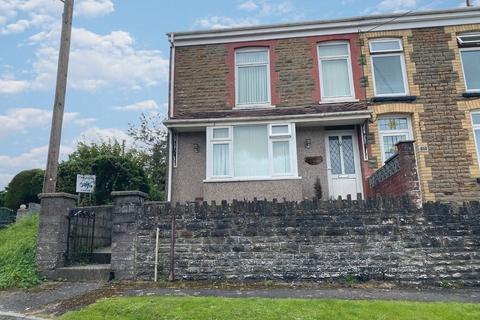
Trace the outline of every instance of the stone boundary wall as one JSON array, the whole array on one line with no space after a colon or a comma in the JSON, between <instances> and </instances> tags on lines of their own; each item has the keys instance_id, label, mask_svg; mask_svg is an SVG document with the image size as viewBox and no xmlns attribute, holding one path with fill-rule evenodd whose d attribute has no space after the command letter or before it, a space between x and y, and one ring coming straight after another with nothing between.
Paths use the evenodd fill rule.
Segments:
<instances>
[{"instance_id":1,"label":"stone boundary wall","mask_svg":"<svg viewBox=\"0 0 480 320\"><path fill-rule=\"evenodd\" d=\"M131 240L134 263L130 279L152 280L154 273L156 227L160 228L158 275L168 278L171 270L171 234L173 215L175 220L174 267L175 278L187 280L260 280L269 279L291 281L323 281L344 279L348 276L413 284L461 283L466 286L480 286L480 202L466 203L460 206L436 203L426 203L420 210L406 196L400 200L328 201L306 200L300 203L256 201L251 202L235 201L230 204L187 204L171 207L169 203L145 202L137 214L135 234Z\"/></svg>"}]
</instances>

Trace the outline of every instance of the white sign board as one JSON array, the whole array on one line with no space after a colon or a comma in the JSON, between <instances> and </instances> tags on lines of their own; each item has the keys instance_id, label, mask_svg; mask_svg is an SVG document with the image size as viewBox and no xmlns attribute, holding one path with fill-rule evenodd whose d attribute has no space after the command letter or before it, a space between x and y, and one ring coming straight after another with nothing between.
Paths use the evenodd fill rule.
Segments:
<instances>
[{"instance_id":1,"label":"white sign board","mask_svg":"<svg viewBox=\"0 0 480 320\"><path fill-rule=\"evenodd\" d=\"M76 188L76 192L79 193L93 193L95 187L96 177L95 175L77 175Z\"/></svg>"}]
</instances>

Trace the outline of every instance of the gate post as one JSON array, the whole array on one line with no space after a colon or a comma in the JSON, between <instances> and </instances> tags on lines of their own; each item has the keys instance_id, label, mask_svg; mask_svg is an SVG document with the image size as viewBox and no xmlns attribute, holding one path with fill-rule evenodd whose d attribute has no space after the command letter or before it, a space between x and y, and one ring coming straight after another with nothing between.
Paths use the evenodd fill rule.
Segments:
<instances>
[{"instance_id":1,"label":"gate post","mask_svg":"<svg viewBox=\"0 0 480 320\"><path fill-rule=\"evenodd\" d=\"M115 191L111 193L113 199L112 226L111 268L115 275L115 279L120 280L135 280L136 276L136 268L135 259L137 232L138 217L143 211L143 203L148 194L138 191Z\"/></svg>"},{"instance_id":2,"label":"gate post","mask_svg":"<svg viewBox=\"0 0 480 320\"><path fill-rule=\"evenodd\" d=\"M41 201L40 219L39 224L36 253L37 263L41 274L48 276L54 269L65 266L65 255L67 247L67 235L69 226L68 219L69 210L76 207L77 196L66 193L43 193L38 195Z\"/></svg>"}]
</instances>

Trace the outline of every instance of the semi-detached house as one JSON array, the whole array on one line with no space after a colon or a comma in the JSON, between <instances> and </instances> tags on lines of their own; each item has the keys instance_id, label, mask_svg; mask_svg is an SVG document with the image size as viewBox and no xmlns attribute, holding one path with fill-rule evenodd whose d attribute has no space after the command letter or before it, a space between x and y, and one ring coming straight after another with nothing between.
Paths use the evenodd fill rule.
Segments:
<instances>
[{"instance_id":1,"label":"semi-detached house","mask_svg":"<svg viewBox=\"0 0 480 320\"><path fill-rule=\"evenodd\" d=\"M431 200L458 201L480 198L480 8L461 9L372 16L345 19L204 31L168 33L171 45L169 113L165 123L169 131L169 170L168 197L173 202L249 199L299 200L321 195L323 199L343 197L410 194L420 203Z\"/></svg>"}]
</instances>

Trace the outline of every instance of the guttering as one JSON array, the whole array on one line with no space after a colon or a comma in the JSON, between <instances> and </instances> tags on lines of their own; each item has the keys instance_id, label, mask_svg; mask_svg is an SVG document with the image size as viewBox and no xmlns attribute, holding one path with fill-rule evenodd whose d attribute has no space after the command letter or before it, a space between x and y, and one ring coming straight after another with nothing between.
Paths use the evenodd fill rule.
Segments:
<instances>
[{"instance_id":1,"label":"guttering","mask_svg":"<svg viewBox=\"0 0 480 320\"><path fill-rule=\"evenodd\" d=\"M348 111L324 113L308 114L287 115L267 116L256 117L250 116L243 117L221 118L189 119L171 119L164 121L164 125L168 128L183 128L202 127L233 123L239 124L244 123L278 121L286 121L298 123L307 122L345 120L369 119L371 116L371 111L367 110L360 110L358 111Z\"/></svg>"},{"instance_id":2,"label":"guttering","mask_svg":"<svg viewBox=\"0 0 480 320\"><path fill-rule=\"evenodd\" d=\"M276 39L306 36L314 36L321 35L366 32L374 28L375 31L397 30L404 29L456 25L473 24L478 23L480 16L480 7L470 7L450 10L441 10L414 12L407 15L403 13L399 14L377 15L354 17L352 18L295 23L248 27L187 32L171 32L166 34L170 37L175 36L176 42L176 46L182 46L233 42Z\"/></svg>"}]
</instances>

